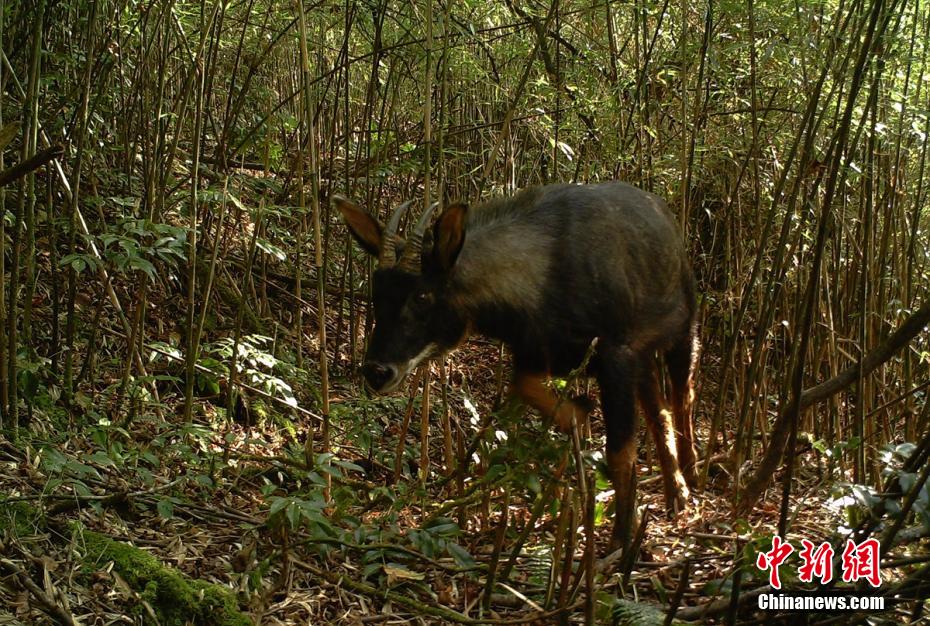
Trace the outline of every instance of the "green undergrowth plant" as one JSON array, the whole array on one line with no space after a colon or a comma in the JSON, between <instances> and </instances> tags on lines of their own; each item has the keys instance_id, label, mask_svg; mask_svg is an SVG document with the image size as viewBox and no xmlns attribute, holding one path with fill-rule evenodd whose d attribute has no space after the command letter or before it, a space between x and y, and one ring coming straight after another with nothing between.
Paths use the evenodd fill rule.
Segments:
<instances>
[{"instance_id":1,"label":"green undergrowth plant","mask_svg":"<svg viewBox=\"0 0 930 626\"><path fill-rule=\"evenodd\" d=\"M832 489L833 501L831 507L842 512L845 527L854 528L869 520L876 520L887 516L889 524L899 520L902 516L901 525L910 520L912 534L922 528L925 534L930 533L930 488L924 475L909 464L909 460L918 450L918 446L910 441L896 444L889 444L883 447L878 457L881 467L881 475L885 488L877 489L871 485L842 481L835 482Z\"/></svg>"},{"instance_id":2,"label":"green undergrowth plant","mask_svg":"<svg viewBox=\"0 0 930 626\"><path fill-rule=\"evenodd\" d=\"M172 272L176 272L180 263L185 259L186 230L177 226L124 216L111 226L110 230L97 236L95 242L99 247L100 256L88 253L75 253L64 256L60 261L60 266L69 267L79 273L86 271L94 273L100 269L101 257L108 271L131 274L139 270L151 281L158 279L158 264ZM113 203L123 206L134 206L137 200L132 198L109 198Z\"/></svg>"}]
</instances>

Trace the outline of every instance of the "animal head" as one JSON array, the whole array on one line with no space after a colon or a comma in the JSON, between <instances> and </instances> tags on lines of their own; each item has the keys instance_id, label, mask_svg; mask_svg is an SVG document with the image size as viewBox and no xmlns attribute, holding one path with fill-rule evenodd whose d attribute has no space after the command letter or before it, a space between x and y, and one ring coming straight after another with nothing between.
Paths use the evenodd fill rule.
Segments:
<instances>
[{"instance_id":1,"label":"animal head","mask_svg":"<svg viewBox=\"0 0 930 626\"><path fill-rule=\"evenodd\" d=\"M378 259L378 265L372 277L372 286L375 324L362 370L365 380L373 391L383 394L392 391L422 362L450 350L461 341L466 329L465 317L451 301L450 275L464 242L467 204L452 204L444 210L430 233L426 231L436 203L423 213L405 240L398 233L398 227L411 202L404 203L394 211L386 226L353 202L341 196L333 196L332 201L342 214L354 238L364 250Z\"/></svg>"}]
</instances>

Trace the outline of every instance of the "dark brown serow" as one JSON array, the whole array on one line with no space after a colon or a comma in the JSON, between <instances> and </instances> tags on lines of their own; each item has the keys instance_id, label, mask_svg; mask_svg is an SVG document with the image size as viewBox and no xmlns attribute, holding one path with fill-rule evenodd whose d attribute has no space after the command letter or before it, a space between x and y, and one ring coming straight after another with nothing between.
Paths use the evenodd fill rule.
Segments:
<instances>
[{"instance_id":1,"label":"dark brown serow","mask_svg":"<svg viewBox=\"0 0 930 626\"><path fill-rule=\"evenodd\" d=\"M473 331L504 341L513 353L514 389L526 402L554 420L561 431L571 428L572 420L586 417L590 407L581 400L561 402L545 383L548 377L565 375L580 365L593 339L599 340L587 372L598 379L607 435L606 456L617 500L612 547L626 547L631 536L635 491L636 425L635 402L641 405L662 466L666 503L671 511L683 510L695 481L695 456L691 416L693 363L696 353L694 281L675 219L660 198L621 182L590 185L554 185L527 189L510 198L491 201L472 210L460 202L447 207L427 234L433 206L423 214L406 240L396 233L407 203L395 211L386 227L347 198L332 197L360 246L380 260L373 277L374 328L362 372L369 386L378 393L392 392L419 363L450 350ZM663 352L670 379L670 412L660 389L656 353Z\"/></svg>"}]
</instances>

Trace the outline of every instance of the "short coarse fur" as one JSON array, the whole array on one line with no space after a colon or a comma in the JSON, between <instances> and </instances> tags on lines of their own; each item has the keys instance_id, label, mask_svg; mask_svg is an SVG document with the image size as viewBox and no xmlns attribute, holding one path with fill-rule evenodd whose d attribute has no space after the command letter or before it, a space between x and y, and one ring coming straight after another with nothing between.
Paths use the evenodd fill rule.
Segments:
<instances>
[{"instance_id":1,"label":"short coarse fur","mask_svg":"<svg viewBox=\"0 0 930 626\"><path fill-rule=\"evenodd\" d=\"M535 371L563 375L578 365L593 338L630 346L637 351L666 349L689 332L695 314L693 281L674 217L660 198L621 182L594 185L555 185L526 189L512 198L492 201L468 212L465 243L450 277L450 296L480 332L507 342L521 366Z\"/></svg>"}]
</instances>

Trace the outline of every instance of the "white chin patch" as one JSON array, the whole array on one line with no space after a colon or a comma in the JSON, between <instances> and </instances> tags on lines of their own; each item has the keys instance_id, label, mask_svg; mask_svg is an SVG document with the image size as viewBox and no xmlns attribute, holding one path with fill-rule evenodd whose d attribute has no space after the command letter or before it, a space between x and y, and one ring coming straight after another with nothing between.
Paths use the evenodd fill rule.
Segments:
<instances>
[{"instance_id":1,"label":"white chin patch","mask_svg":"<svg viewBox=\"0 0 930 626\"><path fill-rule=\"evenodd\" d=\"M435 343L430 343L418 354L407 362L406 366L405 375L414 369L424 360L435 354L437 347Z\"/></svg>"},{"instance_id":2,"label":"white chin patch","mask_svg":"<svg viewBox=\"0 0 930 626\"><path fill-rule=\"evenodd\" d=\"M381 389L379 393L389 393L393 391L402 383L406 376L425 360L437 353L437 345L431 342L419 353L404 363L396 365L397 369L397 376Z\"/></svg>"}]
</instances>

